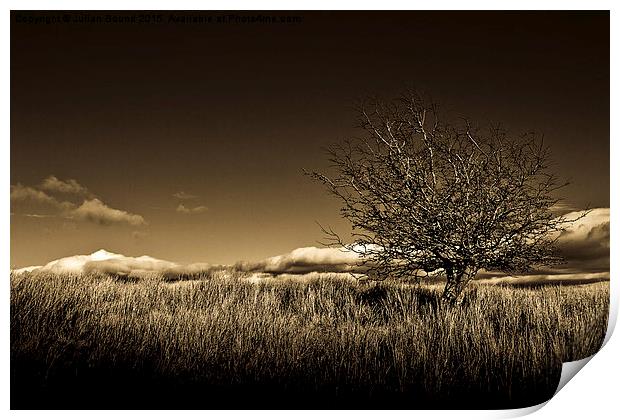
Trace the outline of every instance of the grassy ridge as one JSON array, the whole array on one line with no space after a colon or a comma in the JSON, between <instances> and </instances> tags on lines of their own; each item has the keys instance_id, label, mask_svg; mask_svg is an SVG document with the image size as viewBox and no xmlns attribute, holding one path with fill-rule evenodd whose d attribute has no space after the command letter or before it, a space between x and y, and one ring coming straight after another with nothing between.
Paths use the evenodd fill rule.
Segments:
<instances>
[{"instance_id":1,"label":"grassy ridge","mask_svg":"<svg viewBox=\"0 0 620 420\"><path fill-rule=\"evenodd\" d=\"M254 284L225 272L197 280L171 283L156 279L125 283L102 275L75 276L23 275L11 276L11 407L116 408L390 408L453 407L502 408L534 405L551 397L559 379L561 362L587 357L600 349L606 330L609 298L607 282L582 286L548 286L531 290L489 286L471 287L461 308L440 306L440 288L391 283L361 285L351 281L319 279L309 281Z\"/></svg>"}]
</instances>

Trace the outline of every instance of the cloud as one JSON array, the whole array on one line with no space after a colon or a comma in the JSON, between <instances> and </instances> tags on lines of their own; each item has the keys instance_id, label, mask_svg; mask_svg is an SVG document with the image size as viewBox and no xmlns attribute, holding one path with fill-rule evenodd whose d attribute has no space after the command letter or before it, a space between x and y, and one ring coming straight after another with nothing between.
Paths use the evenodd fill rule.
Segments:
<instances>
[{"instance_id":1,"label":"cloud","mask_svg":"<svg viewBox=\"0 0 620 420\"><path fill-rule=\"evenodd\" d=\"M75 255L54 260L44 265L24 267L12 270L13 274L33 273L74 274L100 273L140 278L153 275L161 276L167 279L177 279L188 276L195 276L203 273L226 272L230 273L238 270L238 267L203 263L181 264L144 255L139 257L129 257L101 249L88 255ZM260 271L249 273L246 279L253 282L273 280L277 281L298 280L316 281L317 277L324 279L350 279L354 278L347 272L332 273L285 273L275 275ZM319 252L314 256L322 260L336 262L340 257L334 254L335 260L327 255L327 249L313 248ZM290 254L304 250L304 254L309 257L308 253L311 248L303 248Z\"/></svg>"},{"instance_id":2,"label":"cloud","mask_svg":"<svg viewBox=\"0 0 620 420\"><path fill-rule=\"evenodd\" d=\"M71 216L79 220L85 220L104 225L109 225L119 223L123 223L135 226L145 225L147 223L142 216L136 214L132 214L123 210L115 209L108 206L100 200L95 198L96 199L86 200L77 208L70 212Z\"/></svg>"},{"instance_id":3,"label":"cloud","mask_svg":"<svg viewBox=\"0 0 620 420\"><path fill-rule=\"evenodd\" d=\"M148 235L148 233L143 231L133 231L131 234L132 238L135 240L140 240L146 238Z\"/></svg>"},{"instance_id":4,"label":"cloud","mask_svg":"<svg viewBox=\"0 0 620 420\"><path fill-rule=\"evenodd\" d=\"M93 197L93 194L85 187L81 185L74 179L69 179L65 181L60 180L55 175L51 175L43 180L40 187L44 190L54 192L84 196L89 197Z\"/></svg>"},{"instance_id":5,"label":"cloud","mask_svg":"<svg viewBox=\"0 0 620 420\"><path fill-rule=\"evenodd\" d=\"M558 239L557 244L560 254L566 258L566 264L560 266L540 269L528 274L517 276L519 282L541 282L547 280L552 282L565 281L591 281L609 279L609 208L598 208L590 211L586 216L571 224L566 223L565 230ZM266 273L272 275L291 274L303 274L315 272L324 273L361 273L365 270L360 266L361 260L357 254L343 249L307 247L296 249L289 253L269 258L256 262L239 262L234 267L241 271L255 273ZM494 282L514 282L515 278L498 273L482 272L479 277ZM579 216L581 212L570 212L564 216L569 220Z\"/></svg>"},{"instance_id":6,"label":"cloud","mask_svg":"<svg viewBox=\"0 0 620 420\"><path fill-rule=\"evenodd\" d=\"M560 216L570 212L573 212L579 210L579 209L565 202L559 202L555 204L550 208L551 213Z\"/></svg>"},{"instance_id":7,"label":"cloud","mask_svg":"<svg viewBox=\"0 0 620 420\"><path fill-rule=\"evenodd\" d=\"M199 198L197 197L199 196L190 194L181 191L174 194L173 193L173 197L174 197L181 200L187 200Z\"/></svg>"},{"instance_id":8,"label":"cloud","mask_svg":"<svg viewBox=\"0 0 620 420\"><path fill-rule=\"evenodd\" d=\"M176 207L176 212L184 214L198 214L206 212L208 208L204 206L199 206L191 208L189 208L183 205L184 204L179 204L177 208Z\"/></svg>"},{"instance_id":9,"label":"cloud","mask_svg":"<svg viewBox=\"0 0 620 420\"><path fill-rule=\"evenodd\" d=\"M327 248L305 247L296 249L289 253L269 258L256 262L239 262L235 264L235 268L241 271L248 272L258 272L276 274L302 274L314 272L349 273L363 272L365 270L359 265L361 261L359 254L340 248Z\"/></svg>"},{"instance_id":10,"label":"cloud","mask_svg":"<svg viewBox=\"0 0 620 420\"><path fill-rule=\"evenodd\" d=\"M29 273L44 267L39 265L40 266L29 266L17 269L15 269L11 270L12 273L17 274Z\"/></svg>"},{"instance_id":11,"label":"cloud","mask_svg":"<svg viewBox=\"0 0 620 420\"><path fill-rule=\"evenodd\" d=\"M567 268L580 271L609 271L610 243L610 212L609 208L595 208L583 217L575 222L567 225L565 231L558 236L557 246L560 253L567 261ZM578 212L572 212L565 215L566 219L575 219L582 213Z\"/></svg>"},{"instance_id":12,"label":"cloud","mask_svg":"<svg viewBox=\"0 0 620 420\"><path fill-rule=\"evenodd\" d=\"M61 217L71 219L93 222L101 225L124 224L135 226L146 225L147 223L142 216L118 209L111 208L93 195L87 188L81 185L74 179L63 181L51 175L42 181L39 189L19 184L11 185L11 207L12 215L16 215L33 218ZM82 203L62 200L52 194L69 194L77 197L82 196L87 197Z\"/></svg>"},{"instance_id":13,"label":"cloud","mask_svg":"<svg viewBox=\"0 0 620 420\"><path fill-rule=\"evenodd\" d=\"M334 272L320 273L315 272L300 274L289 274L285 273L281 274L273 274L257 272L250 273L247 273L245 279L251 283L258 284L273 283L277 283L290 281L301 282L332 281L336 280L339 281L351 281L357 279L361 276L353 273L332 273Z\"/></svg>"},{"instance_id":14,"label":"cloud","mask_svg":"<svg viewBox=\"0 0 620 420\"><path fill-rule=\"evenodd\" d=\"M610 212L609 208L594 208L582 217L584 211L575 211L567 213L562 217L568 220L577 220L564 225L565 230L559 235L556 244L559 253L565 260L565 264L549 267L540 267L528 273L513 276L509 276L498 272L491 272L481 271L477 277L478 281L483 284L494 284L518 286L525 286L564 283L577 284L583 284L610 279L609 266L610 250L609 246L610 238L609 224Z\"/></svg>"},{"instance_id":15,"label":"cloud","mask_svg":"<svg viewBox=\"0 0 620 420\"><path fill-rule=\"evenodd\" d=\"M73 205L72 203L65 201L61 201L42 191L18 183L18 184L11 186L10 198L12 206L22 204L48 207L46 209L63 210L70 209Z\"/></svg>"},{"instance_id":16,"label":"cloud","mask_svg":"<svg viewBox=\"0 0 620 420\"><path fill-rule=\"evenodd\" d=\"M10 195L11 201L18 201L31 200L41 202L49 203L53 203L57 201L52 197L42 191L37 190L31 187L24 186L20 183L11 186L11 190Z\"/></svg>"},{"instance_id":17,"label":"cloud","mask_svg":"<svg viewBox=\"0 0 620 420\"><path fill-rule=\"evenodd\" d=\"M154 273L162 273L170 269L174 268L177 264L168 261L156 259L148 256L134 257L126 257L122 255L113 255L111 258L102 258L94 260L87 260L82 267L82 273L99 272L109 274L125 275L137 277ZM105 250L101 250L100 253L106 252Z\"/></svg>"},{"instance_id":18,"label":"cloud","mask_svg":"<svg viewBox=\"0 0 620 420\"><path fill-rule=\"evenodd\" d=\"M209 209L205 206L186 207L182 202L177 206L176 211L177 213L186 214L198 214L206 212ZM198 198L198 196L190 194L181 191L174 194L172 196L180 200L189 200Z\"/></svg>"},{"instance_id":19,"label":"cloud","mask_svg":"<svg viewBox=\"0 0 620 420\"><path fill-rule=\"evenodd\" d=\"M170 279L176 279L180 277L221 270L227 267L200 263L184 265L148 256L128 257L101 249L89 255L77 255L58 259L41 266L32 266L11 270L15 274L21 274L29 272L34 273L77 274L100 273L133 277L143 277L151 275L158 275Z\"/></svg>"},{"instance_id":20,"label":"cloud","mask_svg":"<svg viewBox=\"0 0 620 420\"><path fill-rule=\"evenodd\" d=\"M127 257L121 254L117 254L101 249L89 255L77 255L54 260L42 266L37 266L27 267L12 271L15 272L33 271L36 272L47 272L57 274L82 274L96 271L113 274L130 274L135 271L142 272L159 272L174 267L175 263L146 256L136 257Z\"/></svg>"},{"instance_id":21,"label":"cloud","mask_svg":"<svg viewBox=\"0 0 620 420\"><path fill-rule=\"evenodd\" d=\"M192 276L197 275L203 273L210 273L225 270L230 271L230 266L222 265L214 265L206 263L193 263L191 264L177 264L162 271L159 274L169 279L173 279L185 276Z\"/></svg>"},{"instance_id":22,"label":"cloud","mask_svg":"<svg viewBox=\"0 0 620 420\"><path fill-rule=\"evenodd\" d=\"M559 251L567 260L566 264L549 268L543 267L526 274L513 277L491 272L481 272L479 278L482 283L497 284L525 285L568 282L575 284L609 279L609 208L597 208L589 212L586 216L571 224L567 224L557 241ZM350 278L349 274L363 273L366 269L360 265L361 261L359 254L340 248L303 247L284 254L254 262L240 261L230 268L249 274L249 278L258 281L268 279L281 280L310 278L309 273L319 273L330 278ZM140 275L147 273L157 273L171 279L226 267L206 264L196 264L184 265L144 256L137 258L108 253L112 257L101 259L102 252L97 259L95 253L88 256L77 256L55 261L34 270L49 271L76 269L80 272L98 271L117 274ZM80 208L87 218L99 220L105 217L101 214L114 214L109 219L115 222L134 223L145 223L141 216L133 215L120 210L111 209L98 200L86 200ZM581 213L574 212L564 215L568 219L574 218ZM33 192L18 192L27 196Z\"/></svg>"},{"instance_id":23,"label":"cloud","mask_svg":"<svg viewBox=\"0 0 620 420\"><path fill-rule=\"evenodd\" d=\"M103 261L123 257L123 255L111 253L103 249L102 249L89 255L77 255L58 259L50 262L38 269L38 271L52 272L57 274L72 273L76 274L83 273L85 265L89 262L98 261Z\"/></svg>"},{"instance_id":24,"label":"cloud","mask_svg":"<svg viewBox=\"0 0 620 420\"><path fill-rule=\"evenodd\" d=\"M607 271L590 273L579 272L563 274L539 274L512 276L496 276L477 281L480 284L506 285L517 286L525 286L551 284L565 283L574 284L585 284L610 279L610 273Z\"/></svg>"}]
</instances>

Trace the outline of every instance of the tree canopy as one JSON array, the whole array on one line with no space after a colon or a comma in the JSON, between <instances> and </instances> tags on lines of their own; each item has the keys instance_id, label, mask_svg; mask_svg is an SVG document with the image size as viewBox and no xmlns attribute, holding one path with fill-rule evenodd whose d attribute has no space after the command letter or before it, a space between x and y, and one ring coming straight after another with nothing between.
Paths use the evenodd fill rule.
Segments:
<instances>
[{"instance_id":1,"label":"tree canopy","mask_svg":"<svg viewBox=\"0 0 620 420\"><path fill-rule=\"evenodd\" d=\"M311 176L324 184L342 202L341 215L351 223L353 240L345 244L335 232L325 229L333 243L358 252L368 268L368 274L378 278L412 276L445 275L447 280L443 298L455 303L470 279L481 269L515 273L525 272L536 266L561 263L554 246L557 235L569 221L552 213L552 207L558 203L557 191L566 185L550 169L550 151L542 137L531 132L514 138L499 126L481 130L465 119L456 125L441 121L437 106L415 92L390 102L368 101L358 107L361 136L332 146L328 149L331 165L330 173L311 172Z\"/></svg>"}]
</instances>

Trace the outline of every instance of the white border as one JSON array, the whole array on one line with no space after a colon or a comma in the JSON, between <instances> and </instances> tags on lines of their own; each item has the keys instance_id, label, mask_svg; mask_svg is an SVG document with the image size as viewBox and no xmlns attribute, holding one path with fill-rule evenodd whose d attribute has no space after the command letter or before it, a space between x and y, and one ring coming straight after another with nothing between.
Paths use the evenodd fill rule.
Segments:
<instances>
[{"instance_id":1,"label":"white border","mask_svg":"<svg viewBox=\"0 0 620 420\"><path fill-rule=\"evenodd\" d=\"M165 10L169 9L190 10L214 9L235 10L373 10L379 8L389 10L575 10L611 10L611 74L618 74L617 31L614 24L618 24L614 1L549 1L533 0L509 1L471 0L466 2L450 1L402 1L384 0L380 2L323 0L287 2L283 1L201 1L179 0L174 2L117 0L81 2L75 1L20 1L10 0L2 18L2 51L4 59L2 69L3 112L1 116L3 136L0 153L4 161L0 171L2 178L1 197L3 216L1 244L2 248L0 269L9 274L10 239L9 230L10 220L9 216L10 154L9 146L10 102L9 88L10 10L82 9L87 10ZM619 363L616 357L620 346L617 337L611 339L599 353L543 408L533 414L531 418L615 418L618 412L617 384ZM271 411L236 412L226 411L205 412L185 411L173 414L191 418L202 418L206 415L212 418L251 417L261 419L315 418L315 416L369 418L379 415L388 416L392 419L408 419L417 415L426 418L497 418L512 417L532 410L517 411L391 411L382 413L370 411L355 412ZM8 310L9 288L7 283L1 290L4 305L0 327L5 341L0 351L2 356L0 385L4 410L9 410L9 315ZM16 418L45 415L54 418L106 418L109 414L101 411L81 412L22 412L14 411L9 414ZM611 259L612 310L610 316L610 324L615 324L618 308L618 293L613 274L617 272L618 251L612 246ZM611 78L611 139L618 139L616 100L618 96L618 84ZM162 411L140 412L132 411L113 413L123 419L143 415L152 418L168 418L172 413ZM619 174L617 166L611 165L611 191L615 190ZM611 194L611 217L615 220L618 207L617 194ZM618 156L618 147L611 141L611 158L614 162ZM611 243L617 243L618 234L612 222Z\"/></svg>"}]
</instances>

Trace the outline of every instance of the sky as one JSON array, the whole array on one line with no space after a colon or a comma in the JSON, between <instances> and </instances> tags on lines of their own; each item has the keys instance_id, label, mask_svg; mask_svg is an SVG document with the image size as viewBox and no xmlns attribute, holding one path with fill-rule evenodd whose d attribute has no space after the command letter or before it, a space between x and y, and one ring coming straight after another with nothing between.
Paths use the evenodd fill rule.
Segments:
<instances>
[{"instance_id":1,"label":"sky","mask_svg":"<svg viewBox=\"0 0 620 420\"><path fill-rule=\"evenodd\" d=\"M513 134L529 131L542 132L553 153L556 173L572 182L564 191L567 209L609 208L609 14L605 12L295 12L275 14L291 18L291 23L247 22L261 13L199 12L213 22L187 23L188 12L162 13L161 23L105 23L106 12L99 15L103 23L82 23L96 13L11 12L11 267L40 265L65 256L91 253L100 249L131 256L147 255L179 263L232 264L239 261L267 261L271 257L317 246L323 235L316 222L346 232L348 225L338 216L339 203L303 174L302 168L322 170L328 165L324 147L356 135L354 105L369 94L391 99L411 87L430 94L451 115L469 117L481 126L499 122Z\"/></svg>"}]
</instances>

